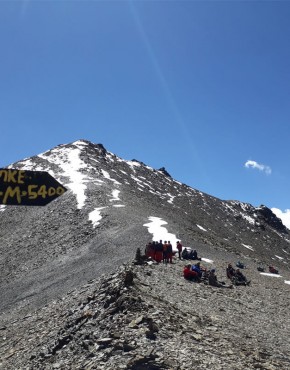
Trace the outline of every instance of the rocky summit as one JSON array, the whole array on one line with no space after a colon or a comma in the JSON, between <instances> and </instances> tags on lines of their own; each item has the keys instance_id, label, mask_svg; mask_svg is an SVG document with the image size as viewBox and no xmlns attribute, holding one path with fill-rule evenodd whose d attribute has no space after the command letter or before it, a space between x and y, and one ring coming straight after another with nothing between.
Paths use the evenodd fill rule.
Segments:
<instances>
[{"instance_id":1,"label":"rocky summit","mask_svg":"<svg viewBox=\"0 0 290 370\"><path fill-rule=\"evenodd\" d=\"M103 145L80 140L70 144L60 145L42 154L11 164L7 168L31 171L46 171L68 190L44 207L1 206L0 255L0 369L141 369L194 369L290 369L289 345L290 239L289 231L265 204L257 207L235 200L221 200L174 180L165 168L154 169L137 160L125 160L106 150ZM159 263L144 257L145 245L155 237L152 226L156 220L165 225L172 241L181 240L183 246L196 249L206 269L215 268L219 280L229 284L226 274L226 264L241 261L246 265L243 272L251 282L249 286L235 286L231 289L208 286L207 281L193 282L183 279L183 267L187 262L174 256L172 264ZM280 274L268 274L268 265L274 265ZM135 259L138 247L141 251L141 258Z\"/></svg>"}]
</instances>

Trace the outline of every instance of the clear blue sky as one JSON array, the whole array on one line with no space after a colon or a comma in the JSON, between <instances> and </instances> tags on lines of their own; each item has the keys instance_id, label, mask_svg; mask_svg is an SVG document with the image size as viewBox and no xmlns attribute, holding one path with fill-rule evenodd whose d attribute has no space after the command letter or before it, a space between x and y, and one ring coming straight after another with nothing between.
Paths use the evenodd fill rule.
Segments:
<instances>
[{"instance_id":1,"label":"clear blue sky","mask_svg":"<svg viewBox=\"0 0 290 370\"><path fill-rule=\"evenodd\" d=\"M290 208L290 47L290 2L286 1L31 1L2 1L0 3L0 44L1 56L0 83L1 167L23 158L38 154L59 144L84 139L103 144L108 150L125 159L137 159L155 168L165 167L174 178L193 187L222 199L235 199L257 206L261 204L285 210Z\"/></svg>"}]
</instances>

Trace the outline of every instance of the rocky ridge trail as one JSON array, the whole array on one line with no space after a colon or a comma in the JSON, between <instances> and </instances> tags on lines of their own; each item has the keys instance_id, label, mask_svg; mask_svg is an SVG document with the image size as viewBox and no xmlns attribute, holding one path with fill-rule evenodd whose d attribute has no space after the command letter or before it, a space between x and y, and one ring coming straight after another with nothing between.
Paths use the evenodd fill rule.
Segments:
<instances>
[{"instance_id":1,"label":"rocky ridge trail","mask_svg":"<svg viewBox=\"0 0 290 370\"><path fill-rule=\"evenodd\" d=\"M0 369L15 369L87 369L110 370L117 369L140 370L156 370L160 369L185 370L194 368L219 370L258 369L265 370L288 369L290 365L288 328L290 323L287 313L289 305L289 296L280 291L281 280L272 278L266 279L253 269L248 269L247 274L253 283L248 287L235 287L231 289L215 288L208 285L188 282L182 277L182 270L185 262L175 259L173 264L124 264L114 273L106 277L90 281L80 289L76 289L35 312L0 324Z\"/></svg>"}]
</instances>

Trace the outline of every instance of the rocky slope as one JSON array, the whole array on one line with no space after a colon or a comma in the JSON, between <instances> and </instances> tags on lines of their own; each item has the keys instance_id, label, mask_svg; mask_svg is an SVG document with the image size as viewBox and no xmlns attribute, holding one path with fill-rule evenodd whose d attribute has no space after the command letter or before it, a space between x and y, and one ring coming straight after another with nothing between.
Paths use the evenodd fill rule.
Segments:
<instances>
[{"instance_id":1,"label":"rocky slope","mask_svg":"<svg viewBox=\"0 0 290 370\"><path fill-rule=\"evenodd\" d=\"M8 323L0 328L2 336L1 349L2 354L0 367L4 369L95 369L111 370L116 369L156 370L160 369L185 370L194 368L222 370L247 369L288 369L290 365L288 329L290 322L288 313L290 285L287 294L282 294L281 287L284 283L281 279L260 275L253 265L248 266L246 274L253 281L249 287L242 286L231 289L211 287L202 283L192 283L185 280L182 275L183 261L175 260L173 265L155 264L136 265L132 264L123 265L114 272L98 280L92 280L80 289L76 289L68 293L62 298L54 301L36 312ZM229 255L214 252L220 278L225 278L223 269L224 261Z\"/></svg>"},{"instance_id":2,"label":"rocky slope","mask_svg":"<svg viewBox=\"0 0 290 370\"><path fill-rule=\"evenodd\" d=\"M1 207L0 248L0 366L4 369L40 368L111 369L115 368L142 369L190 369L195 359L201 368L211 365L212 369L287 369L289 364L286 348L289 344L286 332L290 324L287 312L289 287L283 280L289 281L290 242L289 231L267 206L256 207L237 201L221 200L174 180L165 169L155 170L136 160L126 161L107 151L103 145L81 140L70 144L61 145L37 156L12 164L11 168L47 171L68 189L65 194L44 207ZM153 215L167 222L166 228L187 246L196 248L206 257L211 258L223 279L226 264L241 259L246 263L253 282L251 287L231 290L210 288L201 284L191 284L184 281L181 274L183 263L177 260L174 265L133 266L134 285L124 286L122 266L134 258L137 246L143 248L152 238L147 225ZM257 267L260 263L264 265L274 264L282 274L282 278L271 278L258 274ZM158 332L148 333L154 322L159 327ZM108 280L104 277L113 272L117 273Z\"/></svg>"}]
</instances>

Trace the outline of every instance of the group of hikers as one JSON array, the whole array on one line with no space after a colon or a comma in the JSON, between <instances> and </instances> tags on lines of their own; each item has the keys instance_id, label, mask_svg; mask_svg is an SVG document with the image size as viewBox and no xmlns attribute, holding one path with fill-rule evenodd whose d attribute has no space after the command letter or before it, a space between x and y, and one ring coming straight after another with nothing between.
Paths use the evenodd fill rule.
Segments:
<instances>
[{"instance_id":1,"label":"group of hikers","mask_svg":"<svg viewBox=\"0 0 290 370\"><path fill-rule=\"evenodd\" d=\"M227 276L230 280L232 284L228 285L224 282L218 281L215 269L210 269L208 272L205 267L201 266L200 262L196 262L198 263L192 265L188 264L184 267L183 272L184 278L192 281L199 282L203 281L207 284L217 287L229 288L233 288L233 285L248 285L251 283L239 269L234 269L230 263L226 270Z\"/></svg>"},{"instance_id":2,"label":"group of hikers","mask_svg":"<svg viewBox=\"0 0 290 370\"><path fill-rule=\"evenodd\" d=\"M164 263L173 263L172 258L177 253L173 251L173 247L170 241L164 241L164 243L161 239L159 242L157 241L150 242L146 245L145 252L146 257L149 258L149 257L159 263L163 262ZM180 260L181 258L182 248L182 244L178 241L176 247L178 252L179 258Z\"/></svg>"},{"instance_id":3,"label":"group of hikers","mask_svg":"<svg viewBox=\"0 0 290 370\"><path fill-rule=\"evenodd\" d=\"M146 258L150 257L158 263L172 263L172 259L175 254L178 253L178 258L186 260L202 260L197 255L197 251L195 250L184 248L183 247L180 241L176 241L176 247L177 251L173 251L173 247L170 241L164 241L164 243L161 239L158 243L158 241L149 242L146 246L145 251Z\"/></svg>"},{"instance_id":4,"label":"group of hikers","mask_svg":"<svg viewBox=\"0 0 290 370\"><path fill-rule=\"evenodd\" d=\"M233 285L242 285L246 286L251 283L241 271L241 269L247 268L242 262L238 261L235 269L230 262L226 269L226 275L230 282L229 286L224 281L219 281L216 275L216 270L214 269L207 270L200 262L202 259L198 256L197 251L189 248L184 248L179 240L176 243L176 250L174 251L170 241L161 241L156 241L150 242L146 245L145 252L146 257L150 258L158 263L172 263L173 256L177 253L179 260L198 260L198 262L194 264L185 264L183 271L183 275L185 279L196 282L200 282L202 281L212 286L227 288L233 288ZM271 266L269 266L269 272L278 274L278 270ZM260 268L258 268L259 272Z\"/></svg>"}]
</instances>

